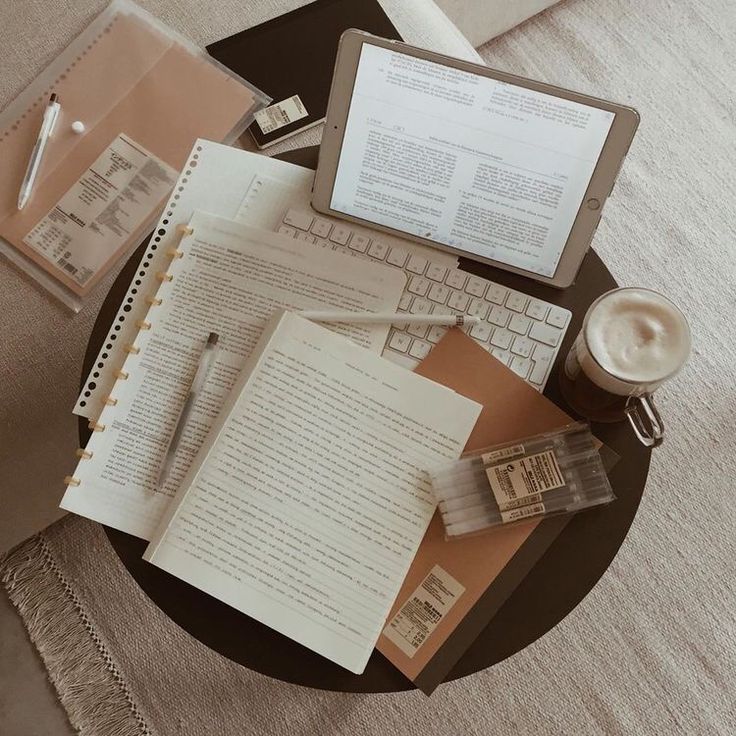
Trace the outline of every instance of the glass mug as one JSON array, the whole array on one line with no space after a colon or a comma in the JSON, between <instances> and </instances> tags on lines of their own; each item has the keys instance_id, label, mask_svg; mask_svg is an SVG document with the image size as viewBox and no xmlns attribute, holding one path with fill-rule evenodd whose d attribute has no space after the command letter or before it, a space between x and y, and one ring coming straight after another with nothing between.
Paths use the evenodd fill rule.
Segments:
<instances>
[{"instance_id":1,"label":"glass mug","mask_svg":"<svg viewBox=\"0 0 736 736\"><path fill-rule=\"evenodd\" d=\"M628 419L639 440L648 447L660 445L664 435L664 425L651 395L665 382L677 374L687 360L691 346L690 330L686 319L680 310L664 296L649 289L628 287L615 289L600 296L589 308L580 331L564 362L560 375L560 385L563 396L574 410L591 421L614 422Z\"/></svg>"}]
</instances>

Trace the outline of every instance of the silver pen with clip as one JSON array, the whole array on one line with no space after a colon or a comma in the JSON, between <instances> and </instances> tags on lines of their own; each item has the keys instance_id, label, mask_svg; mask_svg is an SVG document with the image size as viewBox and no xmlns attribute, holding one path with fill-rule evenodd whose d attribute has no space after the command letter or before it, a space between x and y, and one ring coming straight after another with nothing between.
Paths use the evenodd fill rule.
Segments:
<instances>
[{"instance_id":1,"label":"silver pen with clip","mask_svg":"<svg viewBox=\"0 0 736 736\"><path fill-rule=\"evenodd\" d=\"M189 416L199 394L204 386L210 371L214 363L217 352L218 334L211 331L201 354L196 372L191 384L187 398L181 410L173 433L166 450L164 459L158 477L156 488L160 490L166 482L173 464L183 432L187 424Z\"/></svg>"}]
</instances>

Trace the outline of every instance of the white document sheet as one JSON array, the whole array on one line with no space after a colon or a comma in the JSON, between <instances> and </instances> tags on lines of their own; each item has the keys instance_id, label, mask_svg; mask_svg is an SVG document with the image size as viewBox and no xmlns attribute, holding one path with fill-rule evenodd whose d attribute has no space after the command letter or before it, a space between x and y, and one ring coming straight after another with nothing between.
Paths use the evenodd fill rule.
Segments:
<instances>
[{"instance_id":1,"label":"white document sheet","mask_svg":"<svg viewBox=\"0 0 736 736\"><path fill-rule=\"evenodd\" d=\"M436 507L424 468L459 456L482 407L442 386L392 364L336 334L287 312L274 317L245 367L229 399L143 557L153 563L356 673L363 671L397 593Z\"/></svg>"},{"instance_id":2,"label":"white document sheet","mask_svg":"<svg viewBox=\"0 0 736 736\"><path fill-rule=\"evenodd\" d=\"M614 118L614 113L367 44L362 47L331 203L333 209L546 276L553 276Z\"/></svg>"},{"instance_id":3,"label":"white document sheet","mask_svg":"<svg viewBox=\"0 0 736 736\"><path fill-rule=\"evenodd\" d=\"M128 377L115 383L110 394L115 405L106 406L97 421L105 430L93 433L86 450L92 456L81 459L73 475L80 485L70 485L60 504L63 508L148 540L169 501L202 444L240 370L275 309L334 309L349 311L394 311L406 281L403 273L384 265L367 263L357 270L351 257L237 223L197 212L189 223L194 231L177 246L183 257L171 260L167 273L173 278L161 285L144 320L151 328L141 330L135 339L135 353L129 354L121 369ZM219 355L202 394L196 402L168 480L162 489L155 489L159 468L196 369L198 359L209 332L219 333ZM371 352L381 353L390 326L344 325L334 328Z\"/></svg>"},{"instance_id":4,"label":"white document sheet","mask_svg":"<svg viewBox=\"0 0 736 736\"><path fill-rule=\"evenodd\" d=\"M154 274L167 268L168 261L166 251L177 244L177 225L187 224L196 209L272 231L277 230L288 208L309 209L314 171L262 155L199 139L193 147L188 165L181 174L157 225L151 242L133 279L74 408L74 413L92 419L97 418L102 410L102 401L109 393L115 381L114 372L124 361L123 345L133 340L137 331L135 323L144 316L148 308L143 298L159 286ZM457 265L457 259L449 254L432 251L432 258L449 267ZM426 255L427 249L422 245L406 241L408 250ZM352 269L363 267L354 261Z\"/></svg>"}]
</instances>

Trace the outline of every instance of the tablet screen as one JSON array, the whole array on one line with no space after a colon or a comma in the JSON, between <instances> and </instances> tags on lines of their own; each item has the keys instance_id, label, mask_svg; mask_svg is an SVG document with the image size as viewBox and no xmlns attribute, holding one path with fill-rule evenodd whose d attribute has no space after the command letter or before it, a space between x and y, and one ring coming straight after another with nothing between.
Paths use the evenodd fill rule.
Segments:
<instances>
[{"instance_id":1,"label":"tablet screen","mask_svg":"<svg viewBox=\"0 0 736 736\"><path fill-rule=\"evenodd\" d=\"M615 115L611 112L460 70L364 42L361 52L331 198L331 209L430 240L544 276L553 277Z\"/></svg>"}]
</instances>

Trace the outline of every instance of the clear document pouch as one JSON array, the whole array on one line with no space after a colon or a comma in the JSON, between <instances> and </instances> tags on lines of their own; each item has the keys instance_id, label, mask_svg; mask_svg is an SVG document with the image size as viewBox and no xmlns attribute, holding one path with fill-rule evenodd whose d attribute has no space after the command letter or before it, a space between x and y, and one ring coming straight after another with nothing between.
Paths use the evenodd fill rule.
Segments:
<instances>
[{"instance_id":1,"label":"clear document pouch","mask_svg":"<svg viewBox=\"0 0 736 736\"><path fill-rule=\"evenodd\" d=\"M448 540L484 532L499 527L554 515L569 514L611 502L615 498L598 450L598 445L587 424L577 422L556 430L485 448L465 455L457 461L428 471Z\"/></svg>"},{"instance_id":2,"label":"clear document pouch","mask_svg":"<svg viewBox=\"0 0 736 736\"><path fill-rule=\"evenodd\" d=\"M114 0L0 115L0 252L72 311L80 311L87 296L104 280L106 275L149 234L198 137L230 143L252 122L254 113L271 99L129 0ZM44 151L31 195L24 207L18 210L19 191L52 93L57 95L60 108Z\"/></svg>"}]
</instances>

